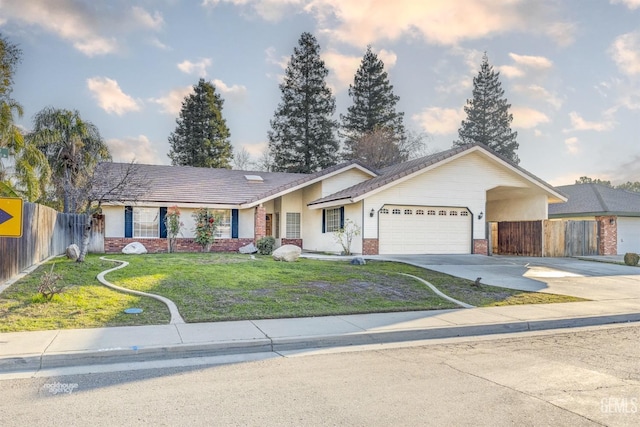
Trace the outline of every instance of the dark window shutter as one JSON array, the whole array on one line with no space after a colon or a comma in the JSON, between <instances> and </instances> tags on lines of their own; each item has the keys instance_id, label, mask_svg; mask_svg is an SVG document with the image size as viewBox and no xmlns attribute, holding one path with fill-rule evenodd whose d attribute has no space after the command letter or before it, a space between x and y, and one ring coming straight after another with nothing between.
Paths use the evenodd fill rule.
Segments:
<instances>
[{"instance_id":1,"label":"dark window shutter","mask_svg":"<svg viewBox=\"0 0 640 427\"><path fill-rule=\"evenodd\" d=\"M129 238L133 237L133 211L131 206L125 206L125 238Z\"/></svg>"},{"instance_id":2,"label":"dark window shutter","mask_svg":"<svg viewBox=\"0 0 640 427\"><path fill-rule=\"evenodd\" d=\"M239 232L238 230L239 226L239 213L238 209L232 209L231 214L231 237L234 238L238 238Z\"/></svg>"},{"instance_id":3,"label":"dark window shutter","mask_svg":"<svg viewBox=\"0 0 640 427\"><path fill-rule=\"evenodd\" d=\"M160 217L159 215L160 221L159 220L160 224L159 223L160 231L160 238L167 238L166 216L167 214L167 207L160 207Z\"/></svg>"},{"instance_id":4,"label":"dark window shutter","mask_svg":"<svg viewBox=\"0 0 640 427\"><path fill-rule=\"evenodd\" d=\"M326 211L324 208L322 211L322 233L325 233L326 231L326 227L325 223L326 219Z\"/></svg>"},{"instance_id":5,"label":"dark window shutter","mask_svg":"<svg viewBox=\"0 0 640 427\"><path fill-rule=\"evenodd\" d=\"M343 206L341 207L340 208L340 228L343 229L344 227L344 210L344 206Z\"/></svg>"}]
</instances>

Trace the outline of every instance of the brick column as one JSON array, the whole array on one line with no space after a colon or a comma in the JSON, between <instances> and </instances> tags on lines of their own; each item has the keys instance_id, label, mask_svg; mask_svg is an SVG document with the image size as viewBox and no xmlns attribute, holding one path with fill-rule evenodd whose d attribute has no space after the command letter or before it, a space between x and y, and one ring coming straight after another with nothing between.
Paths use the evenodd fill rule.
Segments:
<instances>
[{"instance_id":1,"label":"brick column","mask_svg":"<svg viewBox=\"0 0 640 427\"><path fill-rule=\"evenodd\" d=\"M488 240L486 239L474 239L473 242L473 254L488 255Z\"/></svg>"},{"instance_id":2,"label":"brick column","mask_svg":"<svg viewBox=\"0 0 640 427\"><path fill-rule=\"evenodd\" d=\"M364 238L363 241L363 255L378 255L379 253L379 241L378 239Z\"/></svg>"},{"instance_id":3,"label":"brick column","mask_svg":"<svg viewBox=\"0 0 640 427\"><path fill-rule=\"evenodd\" d=\"M599 223L599 255L617 255L617 216L601 216L595 218Z\"/></svg>"},{"instance_id":4,"label":"brick column","mask_svg":"<svg viewBox=\"0 0 640 427\"><path fill-rule=\"evenodd\" d=\"M266 208L261 205L255 208L254 227L254 238L255 242L262 238L266 236Z\"/></svg>"}]
</instances>

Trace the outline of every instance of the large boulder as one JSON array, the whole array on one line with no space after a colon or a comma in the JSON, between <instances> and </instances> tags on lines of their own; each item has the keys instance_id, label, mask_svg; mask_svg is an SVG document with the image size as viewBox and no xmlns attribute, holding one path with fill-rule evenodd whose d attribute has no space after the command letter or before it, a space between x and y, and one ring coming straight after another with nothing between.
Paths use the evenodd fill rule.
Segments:
<instances>
[{"instance_id":1,"label":"large boulder","mask_svg":"<svg viewBox=\"0 0 640 427\"><path fill-rule=\"evenodd\" d=\"M78 259L80 255L80 248L75 244L70 244L66 249L66 254L67 258L74 261Z\"/></svg>"},{"instance_id":2,"label":"large boulder","mask_svg":"<svg viewBox=\"0 0 640 427\"><path fill-rule=\"evenodd\" d=\"M258 248L252 243L248 243L250 244L243 246L239 248L239 253L246 254L254 254L258 252Z\"/></svg>"},{"instance_id":3,"label":"large boulder","mask_svg":"<svg viewBox=\"0 0 640 427\"><path fill-rule=\"evenodd\" d=\"M124 247L122 250L123 255L124 254L142 254L147 253L147 250L143 244L139 242L132 242Z\"/></svg>"},{"instance_id":4,"label":"large boulder","mask_svg":"<svg viewBox=\"0 0 640 427\"><path fill-rule=\"evenodd\" d=\"M366 263L365 259L361 257L355 257L351 259L350 264L353 265L365 265Z\"/></svg>"},{"instance_id":5,"label":"large boulder","mask_svg":"<svg viewBox=\"0 0 640 427\"><path fill-rule=\"evenodd\" d=\"M288 244L279 247L273 252L272 256L275 261L279 261L294 262L298 259L302 251L300 247L293 245Z\"/></svg>"}]
</instances>

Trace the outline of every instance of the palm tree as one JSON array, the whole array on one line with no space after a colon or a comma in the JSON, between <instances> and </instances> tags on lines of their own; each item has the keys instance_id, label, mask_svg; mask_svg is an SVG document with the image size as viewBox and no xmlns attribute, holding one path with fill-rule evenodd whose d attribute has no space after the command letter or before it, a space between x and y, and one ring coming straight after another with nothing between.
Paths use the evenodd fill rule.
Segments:
<instances>
[{"instance_id":1,"label":"palm tree","mask_svg":"<svg viewBox=\"0 0 640 427\"><path fill-rule=\"evenodd\" d=\"M63 209L64 213L81 211L85 207L87 190L95 167L100 161L111 161L111 155L96 126L88 121L84 121L77 110L58 109L48 106L35 115L33 131L28 135L27 139L38 147L47 159L51 172L51 182L58 198L62 200Z\"/></svg>"},{"instance_id":2,"label":"palm tree","mask_svg":"<svg viewBox=\"0 0 640 427\"><path fill-rule=\"evenodd\" d=\"M0 195L15 197L22 197L31 202L37 200L43 193L43 189L49 177L49 168L43 153L34 145L26 142L21 130L15 125L14 114L21 118L23 111L22 106L14 100L8 98L0 102L0 147L8 149L13 160L14 174L10 176L4 164L0 163Z\"/></svg>"}]
</instances>

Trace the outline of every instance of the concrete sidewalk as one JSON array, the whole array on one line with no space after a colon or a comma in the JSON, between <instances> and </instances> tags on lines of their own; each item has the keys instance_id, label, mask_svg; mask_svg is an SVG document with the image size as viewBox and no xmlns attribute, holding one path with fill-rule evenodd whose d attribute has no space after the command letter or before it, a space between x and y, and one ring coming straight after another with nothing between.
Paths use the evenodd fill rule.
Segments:
<instances>
[{"instance_id":1,"label":"concrete sidewalk","mask_svg":"<svg viewBox=\"0 0 640 427\"><path fill-rule=\"evenodd\" d=\"M51 368L237 354L261 353L395 342L528 331L640 321L640 298L602 301L412 312L386 313L322 317L147 326L6 333L0 334L0 372L34 372Z\"/></svg>"},{"instance_id":2,"label":"concrete sidewalk","mask_svg":"<svg viewBox=\"0 0 640 427\"><path fill-rule=\"evenodd\" d=\"M533 291L557 293L591 299L586 302L389 313L190 324L184 323L150 326L6 333L0 334L0 372L34 372L50 368L225 355L236 355L310 350L320 348L384 343L553 329L640 321L640 277L639 268L571 259L555 259L466 256L414 256L378 257L374 259L391 259L473 280L477 277L483 277L482 283ZM334 259L343 258L312 254L305 256Z\"/></svg>"}]
</instances>

